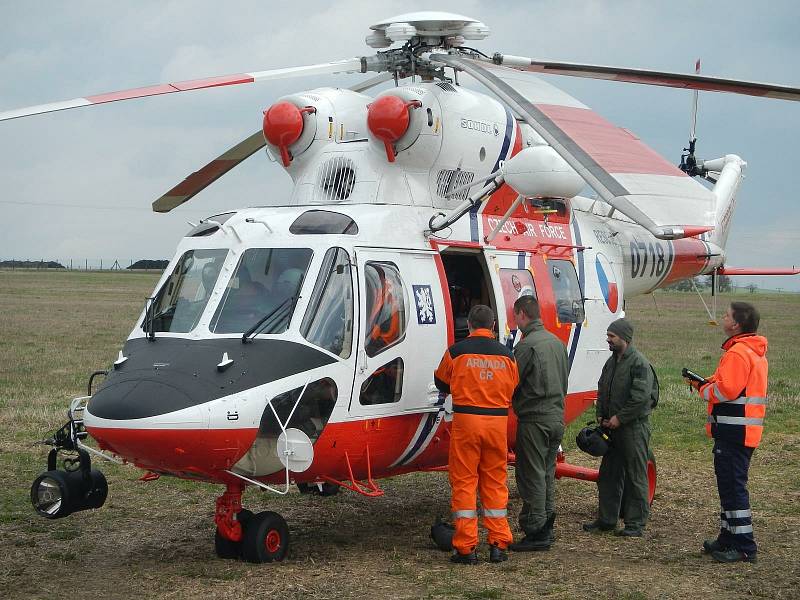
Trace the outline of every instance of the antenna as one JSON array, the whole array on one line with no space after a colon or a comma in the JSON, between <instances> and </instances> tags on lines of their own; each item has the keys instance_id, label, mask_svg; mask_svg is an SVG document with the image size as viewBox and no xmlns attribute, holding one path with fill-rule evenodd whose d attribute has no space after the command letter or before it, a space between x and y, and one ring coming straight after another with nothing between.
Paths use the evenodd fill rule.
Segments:
<instances>
[{"instance_id":1,"label":"antenna","mask_svg":"<svg viewBox=\"0 0 800 600\"><path fill-rule=\"evenodd\" d=\"M691 123L689 135L690 145L696 142L696 127L698 107L699 94L698 90L693 90L693 96L691 118ZM701 61L699 57L695 64L695 74L699 75L701 67Z\"/></svg>"},{"instance_id":2,"label":"antenna","mask_svg":"<svg viewBox=\"0 0 800 600\"><path fill-rule=\"evenodd\" d=\"M697 139L696 136L696 129L699 95L698 90L694 90L693 93L688 147L682 150L687 154L682 154L679 168L690 176L706 176L706 171L702 165L699 165L695 156L695 151ZM695 64L695 74L699 75L701 67L701 61L699 57Z\"/></svg>"}]
</instances>

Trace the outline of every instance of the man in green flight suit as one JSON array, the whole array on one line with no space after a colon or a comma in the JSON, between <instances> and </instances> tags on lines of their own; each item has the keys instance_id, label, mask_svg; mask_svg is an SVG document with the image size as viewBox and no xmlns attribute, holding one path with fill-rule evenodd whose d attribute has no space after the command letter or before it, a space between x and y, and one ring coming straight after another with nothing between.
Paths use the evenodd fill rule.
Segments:
<instances>
[{"instance_id":1,"label":"man in green flight suit","mask_svg":"<svg viewBox=\"0 0 800 600\"><path fill-rule=\"evenodd\" d=\"M518 491L523 502L519 518L520 527L525 534L524 539L508 547L513 551L533 551L548 550L554 541L553 530L555 518L554 501L554 484L557 453L564 433L564 402L568 384L569 364L565 344L543 327L537 300L531 295L519 297L513 307L517 325L524 336L514 351L521 379L512 399L513 409L518 418L515 473Z\"/></svg>"},{"instance_id":2,"label":"man in green flight suit","mask_svg":"<svg viewBox=\"0 0 800 600\"><path fill-rule=\"evenodd\" d=\"M599 506L597 520L583 525L585 531L596 532L616 529L621 507L625 527L615 533L624 537L641 537L649 515L647 463L649 454L650 427L649 415L657 395L657 381L650 362L632 345L633 327L626 319L622 318L611 323L607 330L607 341L612 355L605 363L598 384L598 395L596 414L598 422L610 431L610 449L602 458L598 480Z\"/></svg>"}]
</instances>

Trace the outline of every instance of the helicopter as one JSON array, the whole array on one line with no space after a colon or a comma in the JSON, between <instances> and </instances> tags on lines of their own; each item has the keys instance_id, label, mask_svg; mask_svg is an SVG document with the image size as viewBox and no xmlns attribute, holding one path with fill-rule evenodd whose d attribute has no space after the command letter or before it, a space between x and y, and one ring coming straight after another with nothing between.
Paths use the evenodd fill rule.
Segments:
<instances>
[{"instance_id":1,"label":"helicopter","mask_svg":"<svg viewBox=\"0 0 800 600\"><path fill-rule=\"evenodd\" d=\"M113 365L91 376L86 394L69 404L69 421L51 437L47 470L32 483L31 500L38 513L51 519L102 506L108 491L104 475L92 466L92 457L124 461L146 471L145 479L169 476L226 486L214 510L216 555L256 562L283 561L290 547L289 526L276 512L250 513L240 502L247 485L286 495L292 485L329 495L342 487L373 498L382 495L379 479L410 472L446 470L453 401L433 386L433 370L447 346L467 335L466 316L471 306L486 303L496 312L498 339L512 347L519 337L511 306L523 294L537 296L545 326L566 344L571 366L564 421L573 422L596 399L598 374L609 353L604 341L607 324L624 315L624 300L700 274L797 274L795 269L737 269L726 265L724 248L746 162L734 155L698 160L692 139L680 169L564 92L536 76L549 73L798 101L800 89L702 76L547 61L497 53L489 56L466 45L491 33L483 22L451 13L421 12L394 16L372 26L366 41L377 54L327 63L157 85L2 112L0 121L115 101L315 74L376 73L350 88L317 88L280 97L265 111L261 129L191 175L152 204L156 212L169 212L265 147L293 180L293 190L282 206L231 210L202 219L185 234ZM560 454L556 475L596 481L596 470L568 464ZM396 86L372 96L365 92L392 79ZM509 452L513 454L516 422L509 418ZM461 85L463 76L480 83L485 93ZM656 485L655 463L649 465L651 499ZM84 442L91 435L99 450Z\"/></svg>"}]
</instances>

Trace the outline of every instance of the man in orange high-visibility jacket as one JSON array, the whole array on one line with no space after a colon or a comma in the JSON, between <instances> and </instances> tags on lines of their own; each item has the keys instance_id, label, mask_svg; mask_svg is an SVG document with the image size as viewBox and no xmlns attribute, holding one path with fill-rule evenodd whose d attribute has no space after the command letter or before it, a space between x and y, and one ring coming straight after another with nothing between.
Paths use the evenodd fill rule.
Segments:
<instances>
[{"instance_id":1,"label":"man in orange high-visibility jacket","mask_svg":"<svg viewBox=\"0 0 800 600\"><path fill-rule=\"evenodd\" d=\"M451 508L455 526L451 562L477 565L478 523L476 492L480 492L484 520L490 546L489 562L507 561L506 547L514 540L507 520L507 416L512 396L519 380L517 367L512 352L493 338L494 314L487 305L475 305L468 314L469 337L451 346L445 353L433 377L438 390L453 394L453 417L449 450L449 477L451 488Z\"/></svg>"},{"instance_id":2,"label":"man in orange high-visibility jacket","mask_svg":"<svg viewBox=\"0 0 800 600\"><path fill-rule=\"evenodd\" d=\"M725 351L714 374L702 385L692 384L708 402L708 417L706 428L708 435L714 438L714 466L720 500L720 531L717 539L704 541L703 550L719 562L756 561L757 549L753 533L752 520L747 483L750 460L753 452L761 440L767 399L768 362L766 358L767 338L756 334L759 323L759 314L751 304L733 301L722 319L723 330L728 337L722 347Z\"/></svg>"}]
</instances>

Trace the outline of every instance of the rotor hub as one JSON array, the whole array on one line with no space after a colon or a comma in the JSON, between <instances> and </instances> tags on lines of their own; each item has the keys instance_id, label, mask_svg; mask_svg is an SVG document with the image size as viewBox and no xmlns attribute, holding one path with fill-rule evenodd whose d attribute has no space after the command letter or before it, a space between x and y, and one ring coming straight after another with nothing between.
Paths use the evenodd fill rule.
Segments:
<instances>
[{"instance_id":1,"label":"rotor hub","mask_svg":"<svg viewBox=\"0 0 800 600\"><path fill-rule=\"evenodd\" d=\"M488 37L490 30L485 24L472 18L456 14L436 11L422 11L399 15L385 20L370 27L373 31L366 39L366 43L372 48L386 48L395 43L409 42L413 45L421 44L432 47L442 47L461 46L465 40L479 40Z\"/></svg>"}]
</instances>

